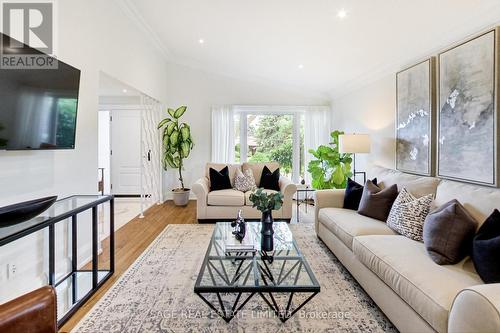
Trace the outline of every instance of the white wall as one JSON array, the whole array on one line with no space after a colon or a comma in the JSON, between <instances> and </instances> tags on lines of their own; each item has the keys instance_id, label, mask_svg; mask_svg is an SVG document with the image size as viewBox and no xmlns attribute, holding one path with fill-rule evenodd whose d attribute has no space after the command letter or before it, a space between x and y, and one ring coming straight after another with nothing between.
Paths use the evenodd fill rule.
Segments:
<instances>
[{"instance_id":1,"label":"white wall","mask_svg":"<svg viewBox=\"0 0 500 333\"><path fill-rule=\"evenodd\" d=\"M367 155L357 155L357 170L361 171L366 169L370 163L373 163L390 168L395 168L395 132L396 86L395 75L389 75L380 80L339 98L334 99L332 106L334 128L345 131L347 133L365 133L371 135L372 145L371 153Z\"/></svg>"},{"instance_id":2,"label":"white wall","mask_svg":"<svg viewBox=\"0 0 500 333\"><path fill-rule=\"evenodd\" d=\"M114 0L64 0L58 2L58 58L82 70L76 137L76 149L65 151L9 152L0 151L0 206L33 198L56 194L62 197L74 194L90 194L97 193L97 136L98 130L97 121L99 78L100 70L146 93L159 100L165 101L166 83L166 63L160 52L150 44L143 34L125 15ZM40 261L43 257L45 244L43 234L29 240L21 241L0 248L0 280L5 280L6 265L14 256L19 264L16 280L0 281L0 303L35 287L44 280L43 272L45 268Z\"/></svg>"},{"instance_id":3,"label":"white wall","mask_svg":"<svg viewBox=\"0 0 500 333\"><path fill-rule=\"evenodd\" d=\"M186 186L190 185L204 174L204 167L211 157L211 106L228 104L233 105L329 105L329 100L327 96L304 92L293 88L277 87L264 83L245 81L206 72L179 65L169 64L167 68L167 106L173 108L183 105L188 105L188 110L182 120L190 123L195 143L195 148L186 163L184 175ZM172 188L178 186L177 175L172 171L167 171L164 178L164 194L168 199Z\"/></svg>"}]
</instances>

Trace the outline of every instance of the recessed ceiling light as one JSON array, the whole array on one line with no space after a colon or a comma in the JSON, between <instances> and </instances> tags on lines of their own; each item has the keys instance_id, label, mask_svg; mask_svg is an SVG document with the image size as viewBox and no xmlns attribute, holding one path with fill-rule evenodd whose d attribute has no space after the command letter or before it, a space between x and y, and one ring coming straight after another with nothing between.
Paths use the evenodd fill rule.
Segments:
<instances>
[{"instance_id":1,"label":"recessed ceiling light","mask_svg":"<svg viewBox=\"0 0 500 333\"><path fill-rule=\"evenodd\" d=\"M347 11L345 9L341 9L341 11L340 9L337 15L340 19L343 19L347 17Z\"/></svg>"},{"instance_id":2,"label":"recessed ceiling light","mask_svg":"<svg viewBox=\"0 0 500 333\"><path fill-rule=\"evenodd\" d=\"M198 40L199 44L204 44L205 40L204 42L204 39L199 38L201 39Z\"/></svg>"},{"instance_id":3,"label":"recessed ceiling light","mask_svg":"<svg viewBox=\"0 0 500 333\"><path fill-rule=\"evenodd\" d=\"M123 89L122 91L123 93L127 93L129 91L127 89Z\"/></svg>"},{"instance_id":4,"label":"recessed ceiling light","mask_svg":"<svg viewBox=\"0 0 500 333\"><path fill-rule=\"evenodd\" d=\"M304 65L303 64L299 64L298 67L298 69L303 69L304 67Z\"/></svg>"}]
</instances>

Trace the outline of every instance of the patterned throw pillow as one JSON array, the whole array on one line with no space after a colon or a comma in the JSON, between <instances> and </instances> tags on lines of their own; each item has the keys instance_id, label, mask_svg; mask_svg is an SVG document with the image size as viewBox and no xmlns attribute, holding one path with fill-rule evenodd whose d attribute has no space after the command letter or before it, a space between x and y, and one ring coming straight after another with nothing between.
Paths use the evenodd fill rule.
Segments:
<instances>
[{"instance_id":1,"label":"patterned throw pillow","mask_svg":"<svg viewBox=\"0 0 500 333\"><path fill-rule=\"evenodd\" d=\"M411 239L418 241L423 241L423 226L426 218L430 211L431 205L435 195L430 194L420 198L416 198L404 188L403 188L393 204L387 221L387 225L396 232Z\"/></svg>"},{"instance_id":2,"label":"patterned throw pillow","mask_svg":"<svg viewBox=\"0 0 500 333\"><path fill-rule=\"evenodd\" d=\"M256 189L256 184L255 179L253 173L250 169L245 169L244 173L239 169L237 169L234 181L234 188L239 191L244 192L250 191Z\"/></svg>"}]
</instances>

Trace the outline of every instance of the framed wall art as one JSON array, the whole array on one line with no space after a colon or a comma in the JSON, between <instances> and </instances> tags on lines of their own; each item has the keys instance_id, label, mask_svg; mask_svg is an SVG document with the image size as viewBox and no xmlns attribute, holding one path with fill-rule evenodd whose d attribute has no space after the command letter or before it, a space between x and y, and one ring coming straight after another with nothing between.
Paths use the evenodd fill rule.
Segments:
<instances>
[{"instance_id":1,"label":"framed wall art","mask_svg":"<svg viewBox=\"0 0 500 333\"><path fill-rule=\"evenodd\" d=\"M426 176L433 176L435 173L435 109L436 91L435 86L436 62L434 57L426 60L397 73L396 76L397 99L396 104L396 168L401 171Z\"/></svg>"},{"instance_id":2,"label":"framed wall art","mask_svg":"<svg viewBox=\"0 0 500 333\"><path fill-rule=\"evenodd\" d=\"M439 68L438 73L438 163L438 177L491 186L498 185L498 88L498 74L499 28L486 32L449 49L439 54L438 59Z\"/></svg>"}]
</instances>

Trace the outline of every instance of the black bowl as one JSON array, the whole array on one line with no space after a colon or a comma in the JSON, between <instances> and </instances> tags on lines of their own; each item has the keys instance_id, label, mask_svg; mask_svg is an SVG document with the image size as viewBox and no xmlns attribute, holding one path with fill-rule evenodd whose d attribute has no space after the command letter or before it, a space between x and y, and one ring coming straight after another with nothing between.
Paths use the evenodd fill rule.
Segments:
<instances>
[{"instance_id":1,"label":"black bowl","mask_svg":"<svg viewBox=\"0 0 500 333\"><path fill-rule=\"evenodd\" d=\"M4 227L14 225L32 219L46 210L51 206L52 206L57 199L57 195L48 197L37 199L15 204L3 207L0 208L0 227Z\"/></svg>"}]
</instances>

